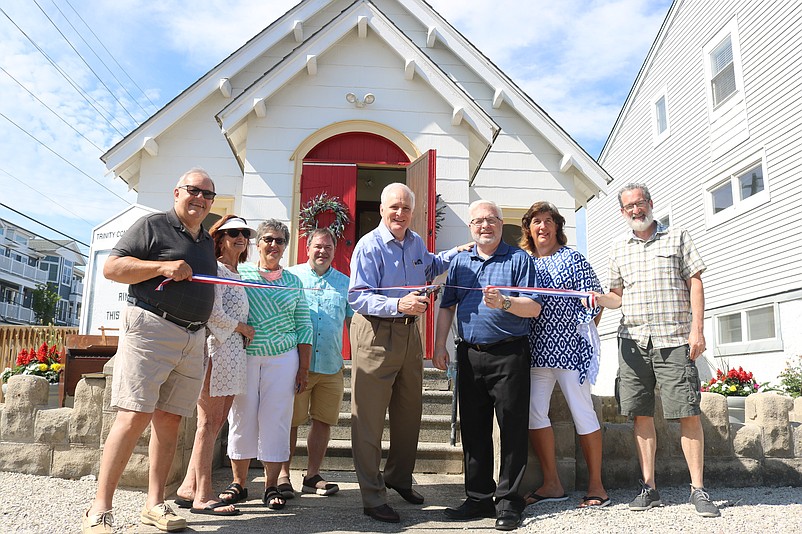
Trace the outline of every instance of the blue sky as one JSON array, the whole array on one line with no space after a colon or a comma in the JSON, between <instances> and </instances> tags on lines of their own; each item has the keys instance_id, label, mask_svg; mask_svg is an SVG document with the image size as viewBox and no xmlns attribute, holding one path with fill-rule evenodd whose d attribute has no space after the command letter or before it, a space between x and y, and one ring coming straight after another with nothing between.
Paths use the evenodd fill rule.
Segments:
<instances>
[{"instance_id":1,"label":"blue sky","mask_svg":"<svg viewBox=\"0 0 802 534\"><path fill-rule=\"evenodd\" d=\"M115 0L19 0L3 3L0 25L0 202L88 244L92 228L136 200L123 182L108 174L99 157L119 140L245 42L296 4L297 0ZM431 5L520 86L593 157L597 157L670 6L670 0L470 0L428 0ZM61 236L0 206L0 216L50 238Z\"/></svg>"}]
</instances>

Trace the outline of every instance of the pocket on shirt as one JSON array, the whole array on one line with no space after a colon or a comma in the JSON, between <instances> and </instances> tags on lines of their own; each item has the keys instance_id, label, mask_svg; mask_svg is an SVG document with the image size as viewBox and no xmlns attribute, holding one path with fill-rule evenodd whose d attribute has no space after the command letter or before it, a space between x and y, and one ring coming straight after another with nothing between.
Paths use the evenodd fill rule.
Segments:
<instances>
[{"instance_id":1,"label":"pocket on shirt","mask_svg":"<svg viewBox=\"0 0 802 534\"><path fill-rule=\"evenodd\" d=\"M680 271L680 258L676 254L670 253L657 253L655 256L655 267L660 274L667 275L674 274L679 275Z\"/></svg>"}]
</instances>

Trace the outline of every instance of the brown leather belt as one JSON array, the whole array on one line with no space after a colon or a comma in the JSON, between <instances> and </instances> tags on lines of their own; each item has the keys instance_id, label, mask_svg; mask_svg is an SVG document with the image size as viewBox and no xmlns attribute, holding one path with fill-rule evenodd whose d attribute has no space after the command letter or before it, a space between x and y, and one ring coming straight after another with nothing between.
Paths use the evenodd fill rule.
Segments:
<instances>
[{"instance_id":1,"label":"brown leather belt","mask_svg":"<svg viewBox=\"0 0 802 534\"><path fill-rule=\"evenodd\" d=\"M396 323L400 323L406 325L414 324L418 318L417 316L386 317L367 315L365 317L369 319L374 319L387 322Z\"/></svg>"}]
</instances>

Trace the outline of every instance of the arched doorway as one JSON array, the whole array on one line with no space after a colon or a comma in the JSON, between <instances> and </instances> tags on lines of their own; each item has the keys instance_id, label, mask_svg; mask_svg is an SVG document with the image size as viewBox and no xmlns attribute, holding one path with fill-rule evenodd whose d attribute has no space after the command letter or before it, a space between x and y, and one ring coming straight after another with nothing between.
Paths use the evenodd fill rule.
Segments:
<instances>
[{"instance_id":1,"label":"arched doorway","mask_svg":"<svg viewBox=\"0 0 802 534\"><path fill-rule=\"evenodd\" d=\"M423 237L430 251L435 251L435 209L436 153L431 149L413 161L395 142L373 132L347 131L323 139L302 156L300 179L299 209L321 193L340 198L348 209L352 222L345 230L338 243L333 266L338 270L350 276L350 261L357 240L380 223L379 208L381 191L387 184L395 182L405 183L415 192L416 204L412 229ZM433 305L421 323L422 335L427 347L431 347L434 322ZM307 262L306 238L298 235L297 263ZM318 226L329 225L334 221L334 214L327 212L317 216ZM343 351L346 358L350 353L350 347L344 344ZM426 348L423 353L428 356Z\"/></svg>"}]
</instances>

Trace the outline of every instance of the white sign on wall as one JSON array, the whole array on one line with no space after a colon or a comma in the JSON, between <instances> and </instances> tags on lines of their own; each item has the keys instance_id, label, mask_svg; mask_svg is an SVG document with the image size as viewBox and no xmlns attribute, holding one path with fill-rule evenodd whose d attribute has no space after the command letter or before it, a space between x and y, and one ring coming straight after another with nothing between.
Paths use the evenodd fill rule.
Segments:
<instances>
[{"instance_id":1,"label":"white sign on wall","mask_svg":"<svg viewBox=\"0 0 802 534\"><path fill-rule=\"evenodd\" d=\"M103 266L110 253L122 235L141 217L159 211L140 205L132 205L117 215L95 227L93 231L88 264L84 284L83 304L80 326L80 333L85 335L89 334L100 335L102 326L106 330L108 335L119 335L119 330L108 330L121 328L122 311L126 305L127 285L106 279L103 275Z\"/></svg>"}]
</instances>

